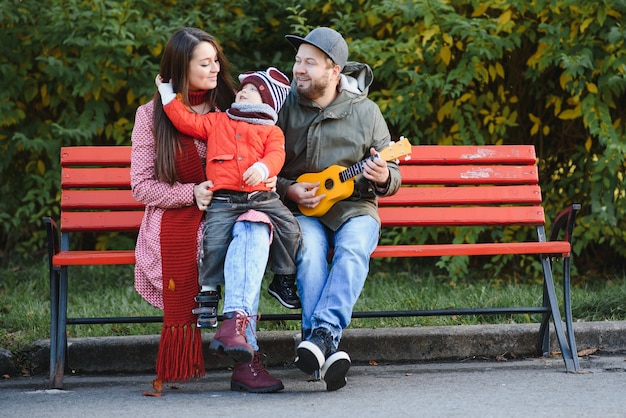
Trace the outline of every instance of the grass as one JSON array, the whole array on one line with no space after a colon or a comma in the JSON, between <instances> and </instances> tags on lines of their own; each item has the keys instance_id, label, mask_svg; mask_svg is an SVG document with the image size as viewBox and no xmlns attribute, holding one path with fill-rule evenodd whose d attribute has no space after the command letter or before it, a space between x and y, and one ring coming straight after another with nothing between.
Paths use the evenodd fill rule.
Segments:
<instances>
[{"instance_id":1,"label":"grass","mask_svg":"<svg viewBox=\"0 0 626 418\"><path fill-rule=\"evenodd\" d=\"M514 306L538 306L541 300L541 284L511 284L504 280L474 279L451 283L447 277L437 276L432 269L424 269L420 275L414 272L394 272L395 266L376 261L354 311L424 309ZM26 348L36 340L49 338L49 288L47 262L0 270L0 347L16 352ZM133 266L71 267L68 317L125 316L147 316L162 315L160 311L143 300L133 289ZM572 289L574 320L588 321L626 320L626 277L587 280ZM456 316L353 319L352 328L406 327L422 326L497 323L535 323L540 317L531 315L483 315L479 316ZM68 325L68 337L160 334L161 323L141 324ZM260 313L294 313L279 305L265 290L269 282L269 277L264 280L260 304ZM299 321L274 322L262 321L258 325L259 330L299 329Z\"/></svg>"}]
</instances>

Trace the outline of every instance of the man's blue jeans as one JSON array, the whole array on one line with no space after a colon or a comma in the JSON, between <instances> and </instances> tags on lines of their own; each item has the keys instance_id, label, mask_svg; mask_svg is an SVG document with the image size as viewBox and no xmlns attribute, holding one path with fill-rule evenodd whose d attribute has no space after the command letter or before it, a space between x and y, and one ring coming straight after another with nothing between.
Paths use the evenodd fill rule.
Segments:
<instances>
[{"instance_id":1,"label":"man's blue jeans","mask_svg":"<svg viewBox=\"0 0 626 418\"><path fill-rule=\"evenodd\" d=\"M302 323L303 339L308 340L313 329L323 327L329 330L333 337L333 351L337 349L344 328L349 325L354 305L360 295L368 273L370 257L377 245L380 231L379 222L370 216L360 216L352 218L335 231L328 228L316 217L297 216L302 231L303 243L298 260L297 282L302 305ZM331 263L328 263L329 250L333 251Z\"/></svg>"}]
</instances>

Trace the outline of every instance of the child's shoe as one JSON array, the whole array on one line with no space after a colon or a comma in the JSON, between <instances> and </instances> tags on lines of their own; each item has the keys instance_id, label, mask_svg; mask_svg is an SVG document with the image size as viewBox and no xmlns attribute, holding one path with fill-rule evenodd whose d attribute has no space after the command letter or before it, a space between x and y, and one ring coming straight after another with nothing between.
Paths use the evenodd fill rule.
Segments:
<instances>
[{"instance_id":1,"label":"child's shoe","mask_svg":"<svg viewBox=\"0 0 626 418\"><path fill-rule=\"evenodd\" d=\"M219 288L215 291L201 291L194 299L199 305L199 307L192 310L192 314L198 315L197 322L197 328L217 328L217 309L221 293Z\"/></svg>"},{"instance_id":2,"label":"child's shoe","mask_svg":"<svg viewBox=\"0 0 626 418\"><path fill-rule=\"evenodd\" d=\"M273 279L268 288L268 292L273 296L284 306L291 309L297 309L301 308L301 302L299 296L298 298L296 283L296 275L283 275L275 274Z\"/></svg>"}]
</instances>

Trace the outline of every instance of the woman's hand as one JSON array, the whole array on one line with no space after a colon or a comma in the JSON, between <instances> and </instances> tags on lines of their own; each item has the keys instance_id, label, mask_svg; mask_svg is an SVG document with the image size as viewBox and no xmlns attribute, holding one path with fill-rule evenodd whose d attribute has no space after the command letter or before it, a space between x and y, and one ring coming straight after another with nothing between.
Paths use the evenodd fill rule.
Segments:
<instances>
[{"instance_id":1,"label":"woman's hand","mask_svg":"<svg viewBox=\"0 0 626 418\"><path fill-rule=\"evenodd\" d=\"M273 176L265 180L265 185L272 191L276 191L277 180L277 176Z\"/></svg>"},{"instance_id":2,"label":"woman's hand","mask_svg":"<svg viewBox=\"0 0 626 418\"><path fill-rule=\"evenodd\" d=\"M193 190L194 196L195 201L198 208L203 211L206 210L212 199L213 191L209 189L213 186L213 181L208 180L196 185L195 185Z\"/></svg>"}]
</instances>

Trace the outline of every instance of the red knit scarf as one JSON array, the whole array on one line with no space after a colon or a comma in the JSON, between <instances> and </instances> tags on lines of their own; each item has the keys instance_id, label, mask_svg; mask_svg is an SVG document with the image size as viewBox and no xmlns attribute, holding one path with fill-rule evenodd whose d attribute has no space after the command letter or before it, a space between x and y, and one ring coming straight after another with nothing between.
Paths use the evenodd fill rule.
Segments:
<instances>
[{"instance_id":1,"label":"red knit scarf","mask_svg":"<svg viewBox=\"0 0 626 418\"><path fill-rule=\"evenodd\" d=\"M202 345L201 330L195 326L196 318L191 311L197 305L193 298L198 294L197 233L203 213L194 205L186 207L167 209L162 216L160 237L163 281L164 318L156 366L157 378L162 382L185 381L191 378L202 377L205 373ZM199 183L205 180L205 174L193 140L188 137L181 136L182 151L177 156L176 163L178 179L181 183Z\"/></svg>"}]
</instances>

